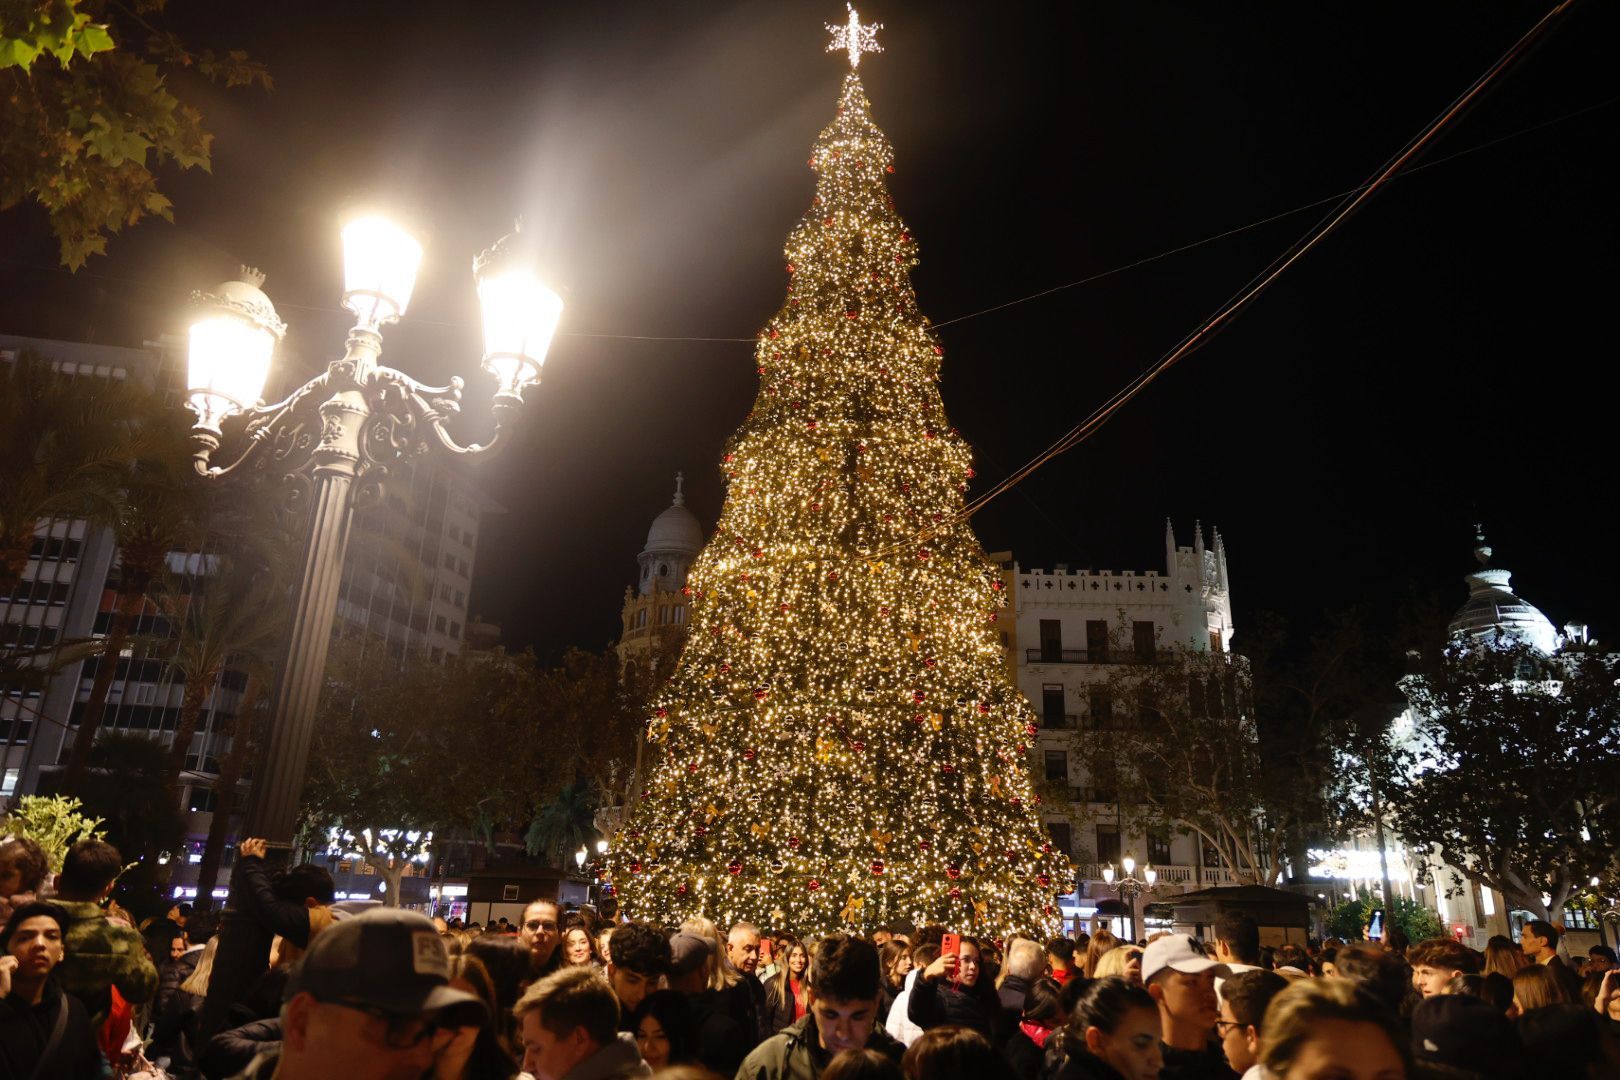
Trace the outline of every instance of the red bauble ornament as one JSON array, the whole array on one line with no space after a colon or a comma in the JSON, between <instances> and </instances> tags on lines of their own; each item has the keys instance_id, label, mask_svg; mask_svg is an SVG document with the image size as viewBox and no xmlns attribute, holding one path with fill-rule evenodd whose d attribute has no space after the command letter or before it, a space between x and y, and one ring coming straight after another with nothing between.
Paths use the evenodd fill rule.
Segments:
<instances>
[{"instance_id":1,"label":"red bauble ornament","mask_svg":"<svg viewBox=\"0 0 1620 1080\"><path fill-rule=\"evenodd\" d=\"M763 549L754 549L751 556L756 559L760 559L764 557L764 553Z\"/></svg>"},{"instance_id":2,"label":"red bauble ornament","mask_svg":"<svg viewBox=\"0 0 1620 1080\"><path fill-rule=\"evenodd\" d=\"M659 707L654 710L654 715L659 718L666 718L668 715L668 709L663 707Z\"/></svg>"},{"instance_id":3,"label":"red bauble ornament","mask_svg":"<svg viewBox=\"0 0 1620 1080\"><path fill-rule=\"evenodd\" d=\"M635 861L630 864L630 870L632 874L638 874L642 872L643 868L643 864L639 861Z\"/></svg>"},{"instance_id":4,"label":"red bauble ornament","mask_svg":"<svg viewBox=\"0 0 1620 1080\"><path fill-rule=\"evenodd\" d=\"M683 585L681 589L682 596L690 597L692 593L692 588L688 585Z\"/></svg>"},{"instance_id":5,"label":"red bauble ornament","mask_svg":"<svg viewBox=\"0 0 1620 1080\"><path fill-rule=\"evenodd\" d=\"M913 698L916 703L920 704L926 701L926 694L923 690L918 690L913 692Z\"/></svg>"},{"instance_id":6,"label":"red bauble ornament","mask_svg":"<svg viewBox=\"0 0 1620 1080\"><path fill-rule=\"evenodd\" d=\"M954 881L959 879L962 873L959 865L952 863L946 869L946 874L948 878Z\"/></svg>"},{"instance_id":7,"label":"red bauble ornament","mask_svg":"<svg viewBox=\"0 0 1620 1080\"><path fill-rule=\"evenodd\" d=\"M707 832L706 826L702 825L698 825L694 827L694 835L700 837L705 836Z\"/></svg>"},{"instance_id":8,"label":"red bauble ornament","mask_svg":"<svg viewBox=\"0 0 1620 1080\"><path fill-rule=\"evenodd\" d=\"M721 674L726 674L730 672L731 668L729 664L722 662L717 669Z\"/></svg>"},{"instance_id":9,"label":"red bauble ornament","mask_svg":"<svg viewBox=\"0 0 1620 1080\"><path fill-rule=\"evenodd\" d=\"M934 353L938 356L943 356L944 350L942 346L935 344L933 348Z\"/></svg>"},{"instance_id":10,"label":"red bauble ornament","mask_svg":"<svg viewBox=\"0 0 1620 1080\"><path fill-rule=\"evenodd\" d=\"M1010 803L1014 808L1020 807L1022 805L1022 801L1020 797L1015 796L1011 798Z\"/></svg>"},{"instance_id":11,"label":"red bauble ornament","mask_svg":"<svg viewBox=\"0 0 1620 1080\"><path fill-rule=\"evenodd\" d=\"M931 850L931 843L928 839L923 839L918 842L919 851L927 851Z\"/></svg>"},{"instance_id":12,"label":"red bauble ornament","mask_svg":"<svg viewBox=\"0 0 1620 1080\"><path fill-rule=\"evenodd\" d=\"M902 243L909 242L910 238L910 234L906 231L902 231L899 236L899 239Z\"/></svg>"},{"instance_id":13,"label":"red bauble ornament","mask_svg":"<svg viewBox=\"0 0 1620 1080\"><path fill-rule=\"evenodd\" d=\"M772 328L769 333L772 339L777 339L781 337L779 330Z\"/></svg>"},{"instance_id":14,"label":"red bauble ornament","mask_svg":"<svg viewBox=\"0 0 1620 1080\"><path fill-rule=\"evenodd\" d=\"M917 558L920 560L925 560L930 557L930 553L928 549L924 548L917 551Z\"/></svg>"},{"instance_id":15,"label":"red bauble ornament","mask_svg":"<svg viewBox=\"0 0 1620 1080\"><path fill-rule=\"evenodd\" d=\"M790 849L796 850L800 847L801 841L801 837L794 835L788 838L787 842Z\"/></svg>"},{"instance_id":16,"label":"red bauble ornament","mask_svg":"<svg viewBox=\"0 0 1620 1080\"><path fill-rule=\"evenodd\" d=\"M1037 735L1039 730L1038 726L1032 723L1027 725L1026 726L1026 731L1029 736L1033 737Z\"/></svg>"},{"instance_id":17,"label":"red bauble ornament","mask_svg":"<svg viewBox=\"0 0 1620 1080\"><path fill-rule=\"evenodd\" d=\"M828 574L828 581L832 582L836 582L839 578L837 571L830 571Z\"/></svg>"},{"instance_id":18,"label":"red bauble ornament","mask_svg":"<svg viewBox=\"0 0 1620 1080\"><path fill-rule=\"evenodd\" d=\"M949 891L949 897L954 900L956 899L960 899L961 895L961 889L958 887L952 887Z\"/></svg>"},{"instance_id":19,"label":"red bauble ornament","mask_svg":"<svg viewBox=\"0 0 1620 1080\"><path fill-rule=\"evenodd\" d=\"M743 863L739 860L734 860L728 864L727 869L732 876L736 876L740 875L743 869Z\"/></svg>"},{"instance_id":20,"label":"red bauble ornament","mask_svg":"<svg viewBox=\"0 0 1620 1080\"><path fill-rule=\"evenodd\" d=\"M781 603L779 607L780 612L785 613L789 612L791 609L790 605L786 603Z\"/></svg>"},{"instance_id":21,"label":"red bauble ornament","mask_svg":"<svg viewBox=\"0 0 1620 1080\"><path fill-rule=\"evenodd\" d=\"M885 870L885 864L880 860L874 860L871 864L871 872L876 876L881 876Z\"/></svg>"},{"instance_id":22,"label":"red bauble ornament","mask_svg":"<svg viewBox=\"0 0 1620 1080\"><path fill-rule=\"evenodd\" d=\"M807 889L812 892L819 891L821 887L819 880L812 878L807 883Z\"/></svg>"},{"instance_id":23,"label":"red bauble ornament","mask_svg":"<svg viewBox=\"0 0 1620 1080\"><path fill-rule=\"evenodd\" d=\"M807 430L815 430L817 427L817 420L810 420L806 422Z\"/></svg>"},{"instance_id":24,"label":"red bauble ornament","mask_svg":"<svg viewBox=\"0 0 1620 1080\"><path fill-rule=\"evenodd\" d=\"M1043 844L1041 849L1043 853L1050 854L1053 850L1053 846L1049 843Z\"/></svg>"},{"instance_id":25,"label":"red bauble ornament","mask_svg":"<svg viewBox=\"0 0 1620 1080\"><path fill-rule=\"evenodd\" d=\"M886 167L886 172L892 175L895 171L895 167L891 164Z\"/></svg>"},{"instance_id":26,"label":"red bauble ornament","mask_svg":"<svg viewBox=\"0 0 1620 1080\"><path fill-rule=\"evenodd\" d=\"M756 751L752 748L746 748L743 752L742 756L745 761L751 761L755 759L756 755Z\"/></svg>"},{"instance_id":27,"label":"red bauble ornament","mask_svg":"<svg viewBox=\"0 0 1620 1080\"><path fill-rule=\"evenodd\" d=\"M954 766L950 763L946 763L942 765L942 772L946 774L950 774L954 773Z\"/></svg>"},{"instance_id":28,"label":"red bauble ornament","mask_svg":"<svg viewBox=\"0 0 1620 1080\"><path fill-rule=\"evenodd\" d=\"M980 714L989 714L991 711L991 706L987 703L980 703L978 707Z\"/></svg>"},{"instance_id":29,"label":"red bauble ornament","mask_svg":"<svg viewBox=\"0 0 1620 1080\"><path fill-rule=\"evenodd\" d=\"M753 690L753 697L757 700L762 700L766 698L768 694L768 690L762 686Z\"/></svg>"},{"instance_id":30,"label":"red bauble ornament","mask_svg":"<svg viewBox=\"0 0 1620 1080\"><path fill-rule=\"evenodd\" d=\"M1050 875L1043 872L1036 876L1036 882L1042 889L1050 887L1051 883Z\"/></svg>"},{"instance_id":31,"label":"red bauble ornament","mask_svg":"<svg viewBox=\"0 0 1620 1080\"><path fill-rule=\"evenodd\" d=\"M692 762L687 765L688 772L694 774L699 770L699 766L697 762Z\"/></svg>"},{"instance_id":32,"label":"red bauble ornament","mask_svg":"<svg viewBox=\"0 0 1620 1080\"><path fill-rule=\"evenodd\" d=\"M931 668L937 666L937 660L931 656L924 659L924 663L926 667Z\"/></svg>"},{"instance_id":33,"label":"red bauble ornament","mask_svg":"<svg viewBox=\"0 0 1620 1080\"><path fill-rule=\"evenodd\" d=\"M790 263L786 265L786 271L790 274L795 272L795 266Z\"/></svg>"},{"instance_id":34,"label":"red bauble ornament","mask_svg":"<svg viewBox=\"0 0 1620 1080\"><path fill-rule=\"evenodd\" d=\"M864 752L866 745L863 741L854 741L849 745L853 751L857 753Z\"/></svg>"},{"instance_id":35,"label":"red bauble ornament","mask_svg":"<svg viewBox=\"0 0 1620 1080\"><path fill-rule=\"evenodd\" d=\"M688 893L688 888L687 884L683 883L677 886L676 893L679 896L684 896Z\"/></svg>"}]
</instances>

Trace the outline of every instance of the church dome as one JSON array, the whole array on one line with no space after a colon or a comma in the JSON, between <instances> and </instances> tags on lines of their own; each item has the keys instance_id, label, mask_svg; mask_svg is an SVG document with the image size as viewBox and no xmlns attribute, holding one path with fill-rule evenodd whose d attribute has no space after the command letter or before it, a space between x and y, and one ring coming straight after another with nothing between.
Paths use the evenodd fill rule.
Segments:
<instances>
[{"instance_id":1,"label":"church dome","mask_svg":"<svg viewBox=\"0 0 1620 1080\"><path fill-rule=\"evenodd\" d=\"M683 477L677 473L677 485L672 505L663 511L653 522L648 533L644 551L650 553L686 554L694 557L700 553L704 545L703 529L695 515L684 506L684 495L681 489Z\"/></svg>"},{"instance_id":2,"label":"church dome","mask_svg":"<svg viewBox=\"0 0 1620 1080\"><path fill-rule=\"evenodd\" d=\"M1540 610L1517 596L1509 587L1511 574L1508 570L1488 567L1491 550L1481 537L1475 554L1482 564L1482 569L1465 576L1470 592L1467 600L1452 618L1449 627L1453 634L1479 639L1488 635L1520 640L1545 653L1552 653L1558 646L1558 634L1552 623Z\"/></svg>"}]
</instances>

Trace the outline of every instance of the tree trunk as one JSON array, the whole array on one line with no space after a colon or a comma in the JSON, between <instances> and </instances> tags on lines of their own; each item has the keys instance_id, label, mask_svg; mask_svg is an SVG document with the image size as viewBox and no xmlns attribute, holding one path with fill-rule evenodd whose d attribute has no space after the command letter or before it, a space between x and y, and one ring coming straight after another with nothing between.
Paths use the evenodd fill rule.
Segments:
<instances>
[{"instance_id":1,"label":"tree trunk","mask_svg":"<svg viewBox=\"0 0 1620 1080\"><path fill-rule=\"evenodd\" d=\"M363 860L375 869L385 882L384 905L395 909L401 906L401 885L404 867L409 861L396 856L383 856L366 853Z\"/></svg>"},{"instance_id":2,"label":"tree trunk","mask_svg":"<svg viewBox=\"0 0 1620 1080\"><path fill-rule=\"evenodd\" d=\"M185 767L185 759L199 722L205 702L219 674L219 667L215 665L202 672L194 672L186 679L178 723L170 750L169 774L177 787Z\"/></svg>"},{"instance_id":3,"label":"tree trunk","mask_svg":"<svg viewBox=\"0 0 1620 1080\"><path fill-rule=\"evenodd\" d=\"M82 714L63 781L63 788L68 794L76 791L82 779L102 718L116 668L136 618L145 602L145 589L135 592L119 592L91 691Z\"/></svg>"},{"instance_id":4,"label":"tree trunk","mask_svg":"<svg viewBox=\"0 0 1620 1080\"><path fill-rule=\"evenodd\" d=\"M255 744L252 715L261 687L259 679L250 677L244 690L238 709L231 749L221 764L221 771L215 785L216 801L199 869L196 906L201 910L209 910L213 905L212 893L217 880L236 802L238 784L251 749Z\"/></svg>"}]
</instances>

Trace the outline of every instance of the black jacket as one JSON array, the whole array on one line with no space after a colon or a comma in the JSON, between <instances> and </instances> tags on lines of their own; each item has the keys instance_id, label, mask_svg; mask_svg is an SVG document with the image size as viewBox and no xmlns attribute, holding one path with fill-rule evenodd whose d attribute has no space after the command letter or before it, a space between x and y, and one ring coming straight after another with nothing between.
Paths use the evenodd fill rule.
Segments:
<instances>
[{"instance_id":1,"label":"black jacket","mask_svg":"<svg viewBox=\"0 0 1620 1080\"><path fill-rule=\"evenodd\" d=\"M1045 1061L1045 1051L1040 1047L1021 1029L1017 1029L1010 1036L1002 1047L1001 1054L1016 1080L1037 1080L1041 1076Z\"/></svg>"},{"instance_id":2,"label":"black jacket","mask_svg":"<svg viewBox=\"0 0 1620 1080\"><path fill-rule=\"evenodd\" d=\"M1052 1080L1124 1080L1123 1076L1110 1065L1088 1052L1082 1050L1069 1055L1059 1070L1052 1076Z\"/></svg>"},{"instance_id":3,"label":"black jacket","mask_svg":"<svg viewBox=\"0 0 1620 1080\"><path fill-rule=\"evenodd\" d=\"M257 1021L219 1033L210 1039L203 1050L199 1062L203 1075L211 1080L232 1076L242 1071L262 1052L279 1052L282 1035L281 1019L277 1018Z\"/></svg>"},{"instance_id":4,"label":"black jacket","mask_svg":"<svg viewBox=\"0 0 1620 1080\"><path fill-rule=\"evenodd\" d=\"M951 986L944 979L930 980L919 976L914 982L908 999L907 1018L924 1031L946 1025L962 1026L978 1032L994 1044L1001 1006L995 991L980 983L965 991Z\"/></svg>"},{"instance_id":5,"label":"black jacket","mask_svg":"<svg viewBox=\"0 0 1620 1080\"><path fill-rule=\"evenodd\" d=\"M198 1035L199 1014L204 1000L201 996L177 989L158 1013L154 1025L150 1058L168 1057L171 1063L169 1069L171 1075L183 1077L196 1075L197 1056L200 1046Z\"/></svg>"},{"instance_id":6,"label":"black jacket","mask_svg":"<svg viewBox=\"0 0 1620 1080\"><path fill-rule=\"evenodd\" d=\"M787 985L787 978L784 972L774 977L766 987L767 1005L766 1009L768 1030L774 1035L795 1024L794 1005L793 996Z\"/></svg>"},{"instance_id":7,"label":"black jacket","mask_svg":"<svg viewBox=\"0 0 1620 1080\"><path fill-rule=\"evenodd\" d=\"M171 960L166 957L158 964L159 984L155 1002L155 1012L159 1013L178 989L195 971L196 966L202 955L203 947L199 946L189 949L179 957Z\"/></svg>"},{"instance_id":8,"label":"black jacket","mask_svg":"<svg viewBox=\"0 0 1620 1080\"><path fill-rule=\"evenodd\" d=\"M779 1030L772 1026L766 990L762 982L753 974L743 973L733 990L740 998L746 997L747 1025L750 1050Z\"/></svg>"},{"instance_id":9,"label":"black jacket","mask_svg":"<svg viewBox=\"0 0 1620 1080\"><path fill-rule=\"evenodd\" d=\"M1212 1041L1204 1050L1195 1051L1179 1049L1161 1043L1164 1064L1161 1074L1161 1080L1238 1080L1237 1075L1228 1065L1220 1044Z\"/></svg>"},{"instance_id":10,"label":"black jacket","mask_svg":"<svg viewBox=\"0 0 1620 1080\"><path fill-rule=\"evenodd\" d=\"M32 1006L14 993L0 1001L0 1076L22 1080L32 1075L56 1025L59 1010L66 1009L66 1021L62 1036L38 1075L41 1080L97 1080L102 1075L103 1063L85 1007L78 999L62 993L54 979L47 979L40 1003Z\"/></svg>"},{"instance_id":11,"label":"black jacket","mask_svg":"<svg viewBox=\"0 0 1620 1080\"><path fill-rule=\"evenodd\" d=\"M693 1026L696 1036L698 1062L722 1076L733 1076L754 1045L743 1026L732 1013L735 1001L731 990L707 990L686 996L693 1013Z\"/></svg>"},{"instance_id":12,"label":"black jacket","mask_svg":"<svg viewBox=\"0 0 1620 1080\"><path fill-rule=\"evenodd\" d=\"M218 946L206 1001L201 1016L201 1029L205 1038L224 1028L229 1007L243 998L249 988L268 967L269 950L276 934L302 949L308 945L310 925L308 910L302 903L276 899L264 860L256 856L238 857L232 874L230 898L221 919Z\"/></svg>"}]
</instances>

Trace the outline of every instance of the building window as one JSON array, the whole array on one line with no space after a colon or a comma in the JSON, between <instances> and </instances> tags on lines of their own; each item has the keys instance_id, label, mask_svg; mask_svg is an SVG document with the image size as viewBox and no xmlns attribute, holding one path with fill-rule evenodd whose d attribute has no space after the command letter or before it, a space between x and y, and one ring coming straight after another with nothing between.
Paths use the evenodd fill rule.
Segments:
<instances>
[{"instance_id":1,"label":"building window","mask_svg":"<svg viewBox=\"0 0 1620 1080\"><path fill-rule=\"evenodd\" d=\"M464 592L460 590L456 590L454 596L454 602L457 607L465 607L466 600Z\"/></svg>"},{"instance_id":2,"label":"building window","mask_svg":"<svg viewBox=\"0 0 1620 1080\"><path fill-rule=\"evenodd\" d=\"M1152 663L1155 657L1156 647L1156 638L1154 622L1149 621L1134 621L1133 626L1133 641L1136 658L1139 663Z\"/></svg>"},{"instance_id":3,"label":"building window","mask_svg":"<svg viewBox=\"0 0 1620 1080\"><path fill-rule=\"evenodd\" d=\"M1171 839L1168 832L1161 830L1152 830L1148 833L1147 842L1148 861L1150 865L1166 865L1172 863L1171 846Z\"/></svg>"},{"instance_id":4,"label":"building window","mask_svg":"<svg viewBox=\"0 0 1620 1080\"><path fill-rule=\"evenodd\" d=\"M0 796L12 796L16 791L20 776L20 768L9 768L4 771L3 780L0 784Z\"/></svg>"},{"instance_id":5,"label":"building window","mask_svg":"<svg viewBox=\"0 0 1620 1080\"><path fill-rule=\"evenodd\" d=\"M1046 827L1053 846L1056 851L1067 855L1072 853L1072 832L1071 825L1067 822L1047 822Z\"/></svg>"},{"instance_id":6,"label":"building window","mask_svg":"<svg viewBox=\"0 0 1620 1080\"><path fill-rule=\"evenodd\" d=\"M1107 687L1092 686L1089 695L1090 726L1092 730L1101 731L1111 730L1113 726L1113 703Z\"/></svg>"},{"instance_id":7,"label":"building window","mask_svg":"<svg viewBox=\"0 0 1620 1080\"><path fill-rule=\"evenodd\" d=\"M461 624L453 620L450 624L449 634L452 638L459 639L461 632Z\"/></svg>"},{"instance_id":8,"label":"building window","mask_svg":"<svg viewBox=\"0 0 1620 1080\"><path fill-rule=\"evenodd\" d=\"M669 571L668 564L666 563L659 564L658 573L660 577L667 576Z\"/></svg>"},{"instance_id":9,"label":"building window","mask_svg":"<svg viewBox=\"0 0 1620 1080\"><path fill-rule=\"evenodd\" d=\"M1062 662L1062 644L1061 621L1054 619L1042 619L1039 624L1041 659L1046 662Z\"/></svg>"},{"instance_id":10,"label":"building window","mask_svg":"<svg viewBox=\"0 0 1620 1080\"><path fill-rule=\"evenodd\" d=\"M1086 644L1088 662L1099 663L1107 662L1109 655L1108 630L1106 620L1086 620Z\"/></svg>"},{"instance_id":11,"label":"building window","mask_svg":"<svg viewBox=\"0 0 1620 1080\"><path fill-rule=\"evenodd\" d=\"M685 619L685 612L686 610L684 605L677 605L674 609L674 621L676 625L684 625Z\"/></svg>"},{"instance_id":12,"label":"building window","mask_svg":"<svg viewBox=\"0 0 1620 1080\"><path fill-rule=\"evenodd\" d=\"M447 569L455 570L456 566L456 561L454 556L447 552L444 556L444 564Z\"/></svg>"},{"instance_id":13,"label":"building window","mask_svg":"<svg viewBox=\"0 0 1620 1080\"><path fill-rule=\"evenodd\" d=\"M637 628L644 628L647 624L647 608L641 608L636 614L634 625Z\"/></svg>"},{"instance_id":14,"label":"building window","mask_svg":"<svg viewBox=\"0 0 1620 1080\"><path fill-rule=\"evenodd\" d=\"M1210 632L1210 647L1212 652L1224 652L1223 639L1220 631L1216 630Z\"/></svg>"},{"instance_id":15,"label":"building window","mask_svg":"<svg viewBox=\"0 0 1620 1080\"><path fill-rule=\"evenodd\" d=\"M440 615L435 617L434 622L434 628L440 633L448 633L446 616Z\"/></svg>"},{"instance_id":16,"label":"building window","mask_svg":"<svg viewBox=\"0 0 1620 1080\"><path fill-rule=\"evenodd\" d=\"M1045 780L1056 782L1068 782L1068 756L1066 751L1058 750L1047 750L1044 755L1045 773Z\"/></svg>"},{"instance_id":17,"label":"building window","mask_svg":"<svg viewBox=\"0 0 1620 1080\"><path fill-rule=\"evenodd\" d=\"M1044 684L1042 688L1042 724L1049 729L1062 728L1066 726L1065 715L1065 697L1063 684Z\"/></svg>"},{"instance_id":18,"label":"building window","mask_svg":"<svg viewBox=\"0 0 1620 1080\"><path fill-rule=\"evenodd\" d=\"M1098 861L1105 864L1116 863L1120 861L1120 836L1117 826L1109 825L1096 825L1096 852Z\"/></svg>"},{"instance_id":19,"label":"building window","mask_svg":"<svg viewBox=\"0 0 1620 1080\"><path fill-rule=\"evenodd\" d=\"M667 605L659 605L657 615L657 624L664 625L668 623L669 609Z\"/></svg>"}]
</instances>

